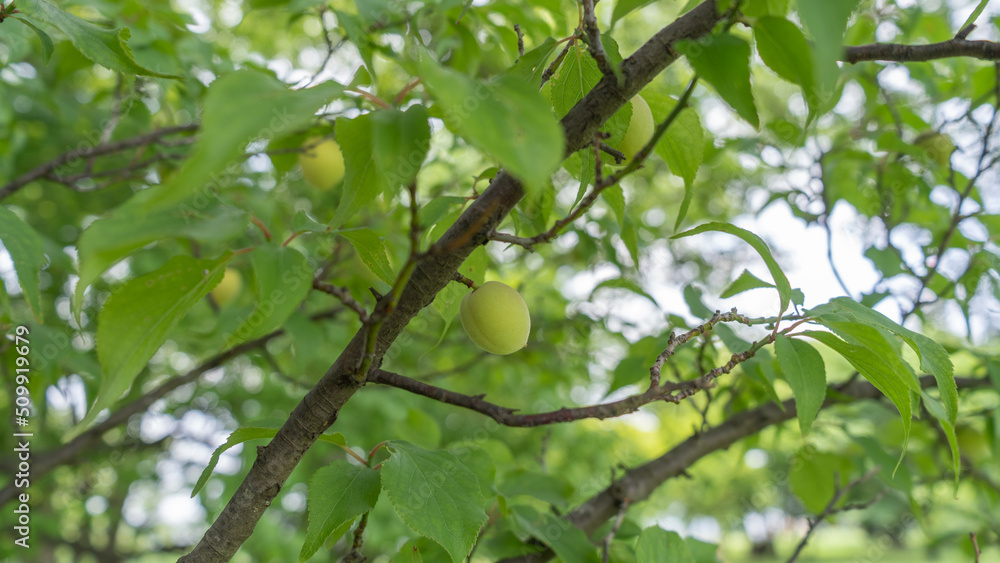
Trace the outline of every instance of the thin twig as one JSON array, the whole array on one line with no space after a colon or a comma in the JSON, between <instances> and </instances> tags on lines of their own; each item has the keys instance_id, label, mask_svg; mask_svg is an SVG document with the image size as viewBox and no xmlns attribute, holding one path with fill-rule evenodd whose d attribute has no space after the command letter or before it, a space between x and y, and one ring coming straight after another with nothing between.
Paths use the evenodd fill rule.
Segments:
<instances>
[{"instance_id":1,"label":"thin twig","mask_svg":"<svg viewBox=\"0 0 1000 563\"><path fill-rule=\"evenodd\" d=\"M600 31L598 26L594 9L595 0L582 0L583 11L582 26L586 36L589 52L594 59L599 69L603 75L616 75L621 78L620 73L616 73L610 62L608 56L603 47Z\"/></svg>"},{"instance_id":2,"label":"thin twig","mask_svg":"<svg viewBox=\"0 0 1000 563\"><path fill-rule=\"evenodd\" d=\"M805 535L799 543L787 563L792 563L796 560L807 543L812 534L823 520L830 516L844 511L862 509L866 508L881 498L885 491L882 491L871 500L862 504L847 505L839 508L835 507L842 497L853 488L867 481L876 475L881 468L880 466L875 466L863 475L843 487L837 485L833 496L824 509L816 518L809 521L809 526Z\"/></svg>"},{"instance_id":3,"label":"thin twig","mask_svg":"<svg viewBox=\"0 0 1000 563\"><path fill-rule=\"evenodd\" d=\"M365 512L362 516L354 532L353 537L352 550L341 560L345 563L359 563L365 561L366 557L360 551L363 544L363 534L366 528L369 512Z\"/></svg>"},{"instance_id":4,"label":"thin twig","mask_svg":"<svg viewBox=\"0 0 1000 563\"><path fill-rule=\"evenodd\" d=\"M605 178L600 182L596 182L593 188L567 216L557 221L549 230L532 237L521 237L495 231L489 234L489 239L496 241L519 245L531 252L537 244L547 243L557 237L564 228L575 221L594 205L603 190L618 183L622 178L638 169L647 157L651 154L659 140L669 127L675 122L681 111L687 107L687 103L699 79L696 75L690 82L679 100L667 118L656 127L652 136L645 146L640 150L624 168Z\"/></svg>"},{"instance_id":5,"label":"thin twig","mask_svg":"<svg viewBox=\"0 0 1000 563\"><path fill-rule=\"evenodd\" d=\"M350 291L345 287L339 287L329 283L314 279L312 284L313 288L333 296L340 300L343 304L356 313L362 322L367 322L369 316L367 310L357 301L352 297Z\"/></svg>"},{"instance_id":6,"label":"thin twig","mask_svg":"<svg viewBox=\"0 0 1000 563\"><path fill-rule=\"evenodd\" d=\"M629 509L630 502L628 498L625 498L622 502L617 516L610 530L603 540L602 563L608 563L609 559L611 544L614 539L624 520L628 507Z\"/></svg>"},{"instance_id":7,"label":"thin twig","mask_svg":"<svg viewBox=\"0 0 1000 563\"><path fill-rule=\"evenodd\" d=\"M158 143L162 138L181 133L198 131L199 124L189 124L185 125L164 128L149 133L120 141L68 151L24 174L0 188L0 201L33 181L45 178L58 168L79 160L121 152L129 149Z\"/></svg>"}]
</instances>

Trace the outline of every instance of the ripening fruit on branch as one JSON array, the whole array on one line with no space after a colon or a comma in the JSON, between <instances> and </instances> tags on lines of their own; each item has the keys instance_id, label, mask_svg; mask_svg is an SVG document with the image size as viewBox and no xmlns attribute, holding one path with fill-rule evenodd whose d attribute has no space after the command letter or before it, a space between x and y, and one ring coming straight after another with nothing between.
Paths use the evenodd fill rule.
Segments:
<instances>
[{"instance_id":1,"label":"ripening fruit on branch","mask_svg":"<svg viewBox=\"0 0 1000 563\"><path fill-rule=\"evenodd\" d=\"M651 110L648 104L639 94L632 98L632 114L624 137L619 149L629 161L651 140L654 130L654 122Z\"/></svg>"},{"instance_id":2,"label":"ripening fruit on branch","mask_svg":"<svg viewBox=\"0 0 1000 563\"><path fill-rule=\"evenodd\" d=\"M336 185L344 178L345 166L342 152L337 142L331 139L314 137L305 141L298 158L299 165L302 170L305 181L316 188L322 190L328 190Z\"/></svg>"},{"instance_id":3,"label":"ripening fruit on branch","mask_svg":"<svg viewBox=\"0 0 1000 563\"><path fill-rule=\"evenodd\" d=\"M223 278L219 284L211 290L211 295L218 306L223 307L231 303L238 297L243 285L242 277L238 270L226 267Z\"/></svg>"},{"instance_id":4,"label":"ripening fruit on branch","mask_svg":"<svg viewBox=\"0 0 1000 563\"><path fill-rule=\"evenodd\" d=\"M476 344L488 352L500 355L510 354L526 346L530 328L530 315L526 304L516 290L500 282L490 281L484 283L477 289L465 295L461 303L460 312L461 323L469 338Z\"/></svg>"}]
</instances>

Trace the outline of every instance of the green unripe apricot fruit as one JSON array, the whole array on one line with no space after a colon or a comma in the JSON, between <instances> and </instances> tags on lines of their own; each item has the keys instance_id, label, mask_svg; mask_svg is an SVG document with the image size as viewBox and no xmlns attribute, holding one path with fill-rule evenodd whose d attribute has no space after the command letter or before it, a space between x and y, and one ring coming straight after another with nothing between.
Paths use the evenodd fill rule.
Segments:
<instances>
[{"instance_id":1,"label":"green unripe apricot fruit","mask_svg":"<svg viewBox=\"0 0 1000 563\"><path fill-rule=\"evenodd\" d=\"M238 270L231 268L226 268L222 280L216 287L211 290L211 294L216 304L223 307L234 301L241 291L243 284L242 277Z\"/></svg>"},{"instance_id":2,"label":"green unripe apricot fruit","mask_svg":"<svg viewBox=\"0 0 1000 563\"><path fill-rule=\"evenodd\" d=\"M624 137L619 149L629 161L651 140L654 130L654 122L651 110L648 104L639 94L632 98L632 114Z\"/></svg>"},{"instance_id":3,"label":"green unripe apricot fruit","mask_svg":"<svg viewBox=\"0 0 1000 563\"><path fill-rule=\"evenodd\" d=\"M526 304L516 290L500 282L490 281L484 283L477 289L465 295L461 303L460 312L461 323L469 338L476 344L488 352L500 355L510 354L526 346L530 328L530 315Z\"/></svg>"},{"instance_id":4,"label":"green unripe apricot fruit","mask_svg":"<svg viewBox=\"0 0 1000 563\"><path fill-rule=\"evenodd\" d=\"M298 161L306 182L320 190L327 190L333 187L343 179L345 171L343 155L338 143L334 140L315 137L307 140L302 147L303 151L299 154Z\"/></svg>"}]
</instances>

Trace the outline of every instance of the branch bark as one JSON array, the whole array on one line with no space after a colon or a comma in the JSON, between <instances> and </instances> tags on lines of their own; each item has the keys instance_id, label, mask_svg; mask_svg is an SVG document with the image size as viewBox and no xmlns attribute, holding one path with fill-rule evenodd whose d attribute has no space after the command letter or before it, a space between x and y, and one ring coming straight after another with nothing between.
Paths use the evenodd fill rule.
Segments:
<instances>
[{"instance_id":1,"label":"branch bark","mask_svg":"<svg viewBox=\"0 0 1000 563\"><path fill-rule=\"evenodd\" d=\"M842 60L851 64L868 61L920 62L953 57L968 57L993 61L1000 60L1000 43L980 40L968 40L957 37L947 41L924 45L907 45L901 44L879 43L845 47Z\"/></svg>"},{"instance_id":2,"label":"branch bark","mask_svg":"<svg viewBox=\"0 0 1000 563\"><path fill-rule=\"evenodd\" d=\"M41 165L17 178L0 188L0 201L33 181L49 177L57 169L79 159L86 159L121 152L129 149L156 143L164 137L180 133L197 131L199 127L198 123L161 129L142 135L112 143L102 144L87 148L71 150Z\"/></svg>"},{"instance_id":3,"label":"branch bark","mask_svg":"<svg viewBox=\"0 0 1000 563\"><path fill-rule=\"evenodd\" d=\"M623 499L628 498L632 504L646 499L667 480L681 475L698 460L715 451L725 449L740 440L754 434L771 425L782 423L797 416L794 400L788 399L780 406L772 402L757 408L736 414L721 424L689 438L654 460L630 469L605 489L582 504L566 516L568 521L590 535L606 521L616 515ZM821 408L864 399L877 399L884 395L866 380L856 379L834 388ZM550 560L554 555L549 549L541 552L505 559L500 563L538 563ZM959 389L970 389L991 386L991 380L985 378L955 378ZM923 376L920 381L923 389L937 385L933 376Z\"/></svg>"},{"instance_id":4,"label":"branch bark","mask_svg":"<svg viewBox=\"0 0 1000 563\"><path fill-rule=\"evenodd\" d=\"M251 534L258 521L298 462L320 434L335 422L340 410L362 384L351 376L364 351L367 327L362 327L328 371L296 407L273 440L259 450L258 457L244 480L222 512L190 554L179 560L186 563L228 561ZM486 190L479 196L431 249L416 268L393 310L383 322L377 336L372 368L378 368L385 352L407 324L452 278L454 273L474 249L488 241L487 237L525 194L521 186L511 175L501 171ZM645 85L678 57L672 46L677 40L697 38L708 34L720 19L713 0L706 0L660 31L621 64L622 79L620 87L615 76L605 76L562 120L567 143L567 156L588 144L600 126Z\"/></svg>"}]
</instances>

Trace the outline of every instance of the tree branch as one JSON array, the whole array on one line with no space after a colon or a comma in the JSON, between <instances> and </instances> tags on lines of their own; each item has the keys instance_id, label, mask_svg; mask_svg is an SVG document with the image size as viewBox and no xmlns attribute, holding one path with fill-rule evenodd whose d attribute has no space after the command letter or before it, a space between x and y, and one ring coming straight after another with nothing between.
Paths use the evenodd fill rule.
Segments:
<instances>
[{"instance_id":1,"label":"tree branch","mask_svg":"<svg viewBox=\"0 0 1000 563\"><path fill-rule=\"evenodd\" d=\"M180 560L184 562L227 562L250 535L265 510L304 454L321 434L335 422L341 408L365 382L352 377L365 353L368 326L358 332L327 372L296 407L272 441L260 450L257 458L237 491L192 552ZM412 318L432 301L435 295L449 283L454 273L474 249L488 241L487 236L524 196L523 187L509 174L502 170L486 189L431 248L417 266L392 309L378 329L371 366L378 369L386 351ZM706 0L660 31L621 64L622 84L613 77L604 77L562 120L566 141L566 157L584 147L604 122L678 56L672 46L677 40L697 38L708 34L720 19L714 0Z\"/></svg>"},{"instance_id":2,"label":"tree branch","mask_svg":"<svg viewBox=\"0 0 1000 563\"><path fill-rule=\"evenodd\" d=\"M924 45L909 45L885 43L875 43L857 46L851 46L845 47L842 60L851 64L868 61L920 62L953 57L968 57L993 61L1000 60L1000 43L990 41L976 40L972 41L957 37L947 41Z\"/></svg>"},{"instance_id":3,"label":"tree branch","mask_svg":"<svg viewBox=\"0 0 1000 563\"><path fill-rule=\"evenodd\" d=\"M41 165L17 178L0 188L0 201L33 181L49 177L56 169L79 159L84 159L111 154L134 148L156 143L164 137L180 133L197 131L199 127L198 123L165 128L117 142L97 145L92 147L69 151Z\"/></svg>"},{"instance_id":4,"label":"tree branch","mask_svg":"<svg viewBox=\"0 0 1000 563\"><path fill-rule=\"evenodd\" d=\"M566 516L567 520L588 534L592 534L603 523L616 515L622 498L629 498L632 504L644 500L666 481L679 475L701 458L718 450L725 449L740 440L752 435L769 426L787 421L797 416L794 400L789 398L780 405L772 402L751 410L741 412L705 432L692 436L659 457L644 464L627 470L621 478L613 482L604 490L586 501ZM836 393L830 393L822 408L862 399L876 399L884 396L872 384L860 379L855 379L830 389ZM549 549L541 552L503 560L501 563L537 563L550 560L554 555ZM955 378L959 389L969 389L992 386L988 377L976 378ZM919 380L923 389L937 385L933 376L924 376Z\"/></svg>"}]
</instances>

